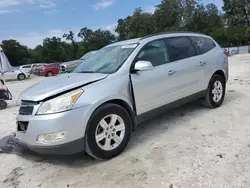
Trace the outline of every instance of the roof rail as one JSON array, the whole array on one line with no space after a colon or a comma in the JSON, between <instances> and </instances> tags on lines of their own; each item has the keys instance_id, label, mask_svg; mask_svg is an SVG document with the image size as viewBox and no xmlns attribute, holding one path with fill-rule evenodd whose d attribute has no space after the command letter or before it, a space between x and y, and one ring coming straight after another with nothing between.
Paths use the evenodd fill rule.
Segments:
<instances>
[{"instance_id":1,"label":"roof rail","mask_svg":"<svg viewBox=\"0 0 250 188\"><path fill-rule=\"evenodd\" d=\"M180 33L184 33L195 34L206 35L201 33L196 32L184 31L173 31L171 32L162 32L149 35L146 36L141 38L141 40L151 37L165 34L169 34Z\"/></svg>"}]
</instances>

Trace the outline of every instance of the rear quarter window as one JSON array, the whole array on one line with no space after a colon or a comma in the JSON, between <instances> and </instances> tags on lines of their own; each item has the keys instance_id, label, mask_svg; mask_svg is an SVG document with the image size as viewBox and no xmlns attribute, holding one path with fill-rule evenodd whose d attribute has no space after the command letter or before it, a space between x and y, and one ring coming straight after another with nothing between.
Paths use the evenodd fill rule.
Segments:
<instances>
[{"instance_id":1,"label":"rear quarter window","mask_svg":"<svg viewBox=\"0 0 250 188\"><path fill-rule=\"evenodd\" d=\"M216 45L211 39L203 37L190 37L190 39L192 42L198 54L202 54L206 53L210 51L214 48L216 47Z\"/></svg>"}]
</instances>

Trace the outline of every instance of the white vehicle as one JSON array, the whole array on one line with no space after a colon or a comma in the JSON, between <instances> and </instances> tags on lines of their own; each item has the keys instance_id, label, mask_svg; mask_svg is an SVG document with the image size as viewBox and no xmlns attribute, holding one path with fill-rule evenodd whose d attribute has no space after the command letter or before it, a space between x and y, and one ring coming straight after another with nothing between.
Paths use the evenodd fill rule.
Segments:
<instances>
[{"instance_id":1,"label":"white vehicle","mask_svg":"<svg viewBox=\"0 0 250 188\"><path fill-rule=\"evenodd\" d=\"M23 72L28 73L30 74L34 66L34 64L27 64L29 65L24 65L20 66L19 70Z\"/></svg>"},{"instance_id":2,"label":"white vehicle","mask_svg":"<svg viewBox=\"0 0 250 188\"><path fill-rule=\"evenodd\" d=\"M30 73L28 72L23 72L19 70L12 70L12 72L7 72L3 74L2 78L5 80L20 80L20 81L30 77Z\"/></svg>"}]
</instances>

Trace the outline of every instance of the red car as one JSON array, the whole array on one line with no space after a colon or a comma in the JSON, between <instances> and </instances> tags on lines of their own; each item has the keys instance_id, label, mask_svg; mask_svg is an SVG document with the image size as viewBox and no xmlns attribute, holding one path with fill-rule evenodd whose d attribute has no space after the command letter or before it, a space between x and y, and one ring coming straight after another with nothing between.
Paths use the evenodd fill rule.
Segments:
<instances>
[{"instance_id":1,"label":"red car","mask_svg":"<svg viewBox=\"0 0 250 188\"><path fill-rule=\"evenodd\" d=\"M45 65L40 68L39 75L42 76L49 76L47 77L52 76L59 74L59 65L57 64L47 64Z\"/></svg>"}]
</instances>

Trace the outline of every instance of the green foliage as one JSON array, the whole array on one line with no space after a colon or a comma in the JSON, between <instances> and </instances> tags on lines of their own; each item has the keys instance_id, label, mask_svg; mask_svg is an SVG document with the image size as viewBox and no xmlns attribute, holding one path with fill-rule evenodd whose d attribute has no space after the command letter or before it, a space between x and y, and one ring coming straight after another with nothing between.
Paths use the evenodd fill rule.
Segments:
<instances>
[{"instance_id":1,"label":"green foliage","mask_svg":"<svg viewBox=\"0 0 250 188\"><path fill-rule=\"evenodd\" d=\"M30 58L30 54L28 48L26 46L22 46L20 43L15 40L3 40L1 46L2 47L4 51L10 62L12 62L13 65L18 65L28 63Z\"/></svg>"},{"instance_id":2,"label":"green foliage","mask_svg":"<svg viewBox=\"0 0 250 188\"><path fill-rule=\"evenodd\" d=\"M154 13L143 12L142 8L137 8L131 16L119 19L115 30L118 35L117 37L108 30L104 30L100 29L96 30L92 30L86 27L82 28L77 35L71 31L63 35L62 38L54 37L44 39L43 44L38 46L34 49L28 49L28 47L24 46L13 40L2 41L2 47L12 65L15 66L26 63L33 63L44 62L48 63L53 62L62 62L77 59L84 55L86 53L93 50L97 50L113 42L118 41L145 36L151 34L162 32L177 31L190 31L204 33L213 37L222 46L236 46L249 44L250 38L250 0L224 0L223 15L216 5L212 3L205 5L202 4L200 0L162 0L160 4L155 6L156 9ZM75 40L77 36L79 40Z\"/></svg>"}]
</instances>

